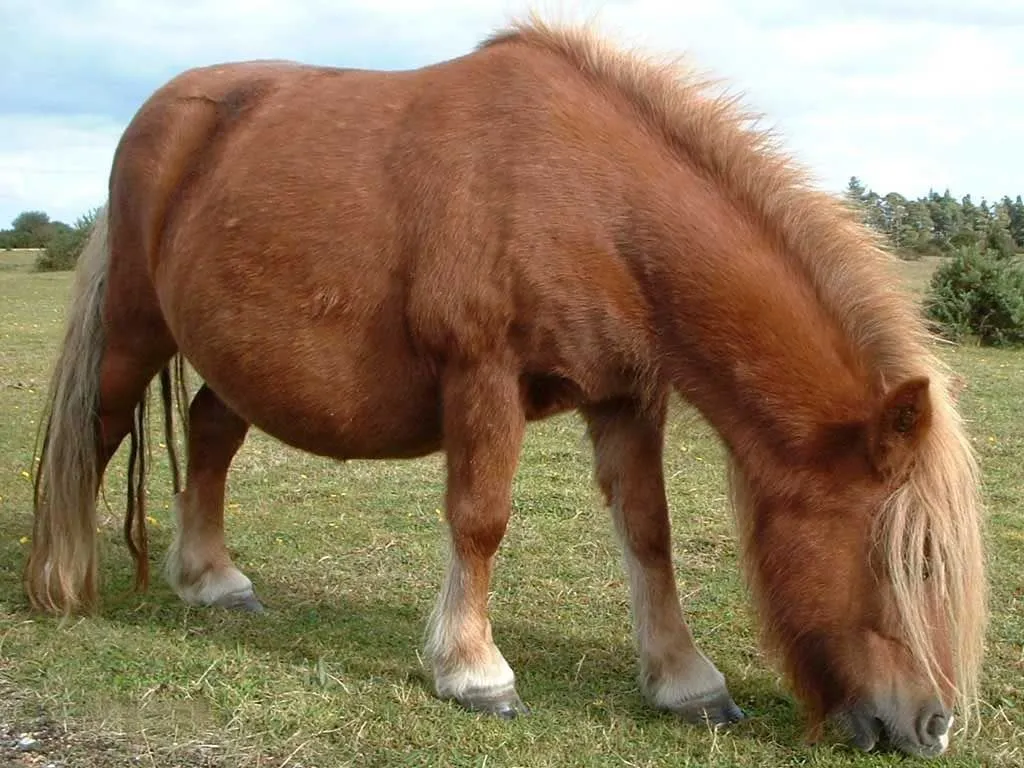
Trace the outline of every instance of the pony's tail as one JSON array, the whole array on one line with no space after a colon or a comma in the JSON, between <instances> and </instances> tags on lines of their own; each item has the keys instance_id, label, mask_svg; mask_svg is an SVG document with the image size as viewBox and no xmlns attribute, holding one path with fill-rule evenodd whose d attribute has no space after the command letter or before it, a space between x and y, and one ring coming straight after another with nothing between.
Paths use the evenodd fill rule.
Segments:
<instances>
[{"instance_id":1,"label":"pony's tail","mask_svg":"<svg viewBox=\"0 0 1024 768\"><path fill-rule=\"evenodd\" d=\"M123 527L124 537L135 564L135 588L141 591L148 588L149 570L147 519L145 510L147 465L146 460L149 450L149 442L147 437L149 388L136 407L130 435L130 447L127 470L128 478L126 512ZM188 433L187 413L183 404L187 401L188 392L184 360L180 354L176 354L171 363L164 366L159 375L159 379L167 450L174 497L181 492L181 480L174 427L175 402L185 430L186 441Z\"/></svg>"},{"instance_id":2,"label":"pony's tail","mask_svg":"<svg viewBox=\"0 0 1024 768\"><path fill-rule=\"evenodd\" d=\"M97 592L96 498L100 471L98 410L101 362L105 343L101 315L105 297L109 256L106 205L97 214L93 229L78 262L75 284L62 348L49 385L47 404L40 424L41 446L34 472L34 518L31 548L24 575L24 586L31 605L38 610L65 615L95 607Z\"/></svg>"}]
</instances>

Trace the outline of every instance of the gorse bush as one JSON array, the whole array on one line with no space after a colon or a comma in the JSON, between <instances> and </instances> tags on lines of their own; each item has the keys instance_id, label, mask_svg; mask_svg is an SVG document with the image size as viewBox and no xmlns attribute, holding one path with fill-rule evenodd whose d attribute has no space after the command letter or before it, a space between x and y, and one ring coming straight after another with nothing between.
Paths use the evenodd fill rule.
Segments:
<instances>
[{"instance_id":1,"label":"gorse bush","mask_svg":"<svg viewBox=\"0 0 1024 768\"><path fill-rule=\"evenodd\" d=\"M44 249L36 259L35 265L36 271L61 271L74 269L92 231L96 216L98 210L93 210L78 219L73 227L55 233L47 242Z\"/></svg>"},{"instance_id":2,"label":"gorse bush","mask_svg":"<svg viewBox=\"0 0 1024 768\"><path fill-rule=\"evenodd\" d=\"M954 256L934 273L926 296L925 307L927 315L936 325L939 334L956 341L974 339L985 346L1005 346L1024 345L1024 262L1000 255L998 251L971 246L959 249Z\"/></svg>"},{"instance_id":3,"label":"gorse bush","mask_svg":"<svg viewBox=\"0 0 1024 768\"><path fill-rule=\"evenodd\" d=\"M35 267L37 271L62 271L74 269L88 237L88 232L82 233L76 230L54 236L48 243L43 251L36 258Z\"/></svg>"}]
</instances>

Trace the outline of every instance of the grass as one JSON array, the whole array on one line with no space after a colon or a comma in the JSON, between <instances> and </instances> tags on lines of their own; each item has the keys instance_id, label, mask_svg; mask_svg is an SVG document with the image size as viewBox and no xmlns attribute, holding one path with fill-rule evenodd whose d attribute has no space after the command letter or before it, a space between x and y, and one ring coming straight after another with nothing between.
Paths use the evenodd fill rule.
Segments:
<instances>
[{"instance_id":1,"label":"grass","mask_svg":"<svg viewBox=\"0 0 1024 768\"><path fill-rule=\"evenodd\" d=\"M906 284L915 295L923 298L933 273L948 257L924 256L916 260L900 261L899 265Z\"/></svg>"},{"instance_id":2,"label":"grass","mask_svg":"<svg viewBox=\"0 0 1024 768\"><path fill-rule=\"evenodd\" d=\"M422 627L440 582L443 565L442 464L439 456L416 461L336 464L287 449L258 432L250 435L230 478L227 524L232 555L253 580L269 611L260 617L187 608L158 577L146 595L131 592L129 560L119 533L124 485L124 452L115 462L107 482L108 509L101 510L103 606L99 617L62 623L28 612L19 582L30 526L30 466L44 386L60 331L71 275L29 273L27 263L8 267L0 252L0 763L15 765L114 766L664 766L881 766L907 762L896 755L860 755L833 739L815 747L804 744L799 711L758 651L739 575L720 450L707 425L680 410L671 421L666 460L679 583L698 642L726 674L737 701L752 717L738 727L712 733L651 711L639 697L620 554L590 481L590 455L579 420L565 416L531 427L515 489L515 510L493 587L492 614L496 639L518 674L520 691L534 715L508 724L472 715L434 698L418 658ZM1024 764L1024 587L1024 485L1021 480L1024 440L1020 416L1024 353L952 347L945 353L970 384L961 398L983 460L991 513L989 529L993 607L980 732L957 739L944 763L954 766L1007 766ZM149 514L155 561L169 543L169 478L155 431ZM24 732L36 733L42 752L20 753L8 746ZM922 285L917 263L907 279Z\"/></svg>"},{"instance_id":3,"label":"grass","mask_svg":"<svg viewBox=\"0 0 1024 768\"><path fill-rule=\"evenodd\" d=\"M31 269L40 253L42 253L42 249L18 249L6 250L0 249L0 272L9 271L23 272Z\"/></svg>"}]
</instances>

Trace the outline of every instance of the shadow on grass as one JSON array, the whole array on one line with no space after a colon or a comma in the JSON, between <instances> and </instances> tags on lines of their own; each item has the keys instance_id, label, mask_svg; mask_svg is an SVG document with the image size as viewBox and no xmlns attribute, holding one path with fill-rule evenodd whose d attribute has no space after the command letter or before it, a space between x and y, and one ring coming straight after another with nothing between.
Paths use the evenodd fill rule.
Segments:
<instances>
[{"instance_id":1,"label":"shadow on grass","mask_svg":"<svg viewBox=\"0 0 1024 768\"><path fill-rule=\"evenodd\" d=\"M227 652L241 646L251 653L309 671L307 685L316 687L316 667L321 660L351 683L413 686L421 690L435 713L445 717L469 716L453 705L434 699L431 679L419 659L424 623L435 593L412 590L393 601L353 595L328 596L311 584L308 594L297 594L264 578L259 592L268 610L260 615L185 606L162 582L141 598L130 593L127 583L109 586L104 619L127 625L186 634L192 641L210 643ZM524 700L537 714L585 720L604 725L624 720L641 730L651 726L681 729L683 735L691 727L672 715L648 706L637 686L635 649L628 642L608 642L599 631L568 634L543 625L550 616L532 624L530 615L508 615L492 618L495 638L517 674L517 687ZM804 742L798 713L792 701L776 687L768 670L755 670L748 678L710 647L704 649L719 665L739 706L746 712L748 719L730 729L733 737L758 743L767 740L799 748Z\"/></svg>"},{"instance_id":2,"label":"shadow on grass","mask_svg":"<svg viewBox=\"0 0 1024 768\"><path fill-rule=\"evenodd\" d=\"M388 593L357 593L358 582L336 593L316 580L298 584L263 573L258 580L258 591L268 610L262 614L188 607L164 583L157 562L153 562L150 591L141 595L132 592L124 553L106 553L100 619L114 624L178 636L198 649L205 644L230 657L241 647L248 655L298 670L292 677L313 690L318 688L316 669L321 662L358 689L383 684L419 689L425 697L408 704L429 717L460 718L462 710L434 699L431 681L419 658L425 621L436 593L436 587L402 582L400 576ZM596 618L594 628L561 626L550 614L532 616L520 604L493 612L494 637L517 674L519 693L537 715L604 725L627 723L636 730L678 728L682 739L691 727L672 715L655 710L644 701L637 684L637 659L626 627L611 632ZM754 744L768 741L798 749L804 744L799 713L766 668L737 667L734 652L708 645L702 649L718 664L738 705L747 713L748 719L730 729L731 737ZM13 619L32 617L18 589ZM9 571L2 580L12 587L21 582Z\"/></svg>"}]
</instances>

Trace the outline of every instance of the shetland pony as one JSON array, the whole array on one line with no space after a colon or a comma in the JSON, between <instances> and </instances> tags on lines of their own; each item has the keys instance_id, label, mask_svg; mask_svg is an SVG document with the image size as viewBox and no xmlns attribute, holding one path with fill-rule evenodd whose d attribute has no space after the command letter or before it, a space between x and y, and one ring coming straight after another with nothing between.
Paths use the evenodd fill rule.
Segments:
<instances>
[{"instance_id":1,"label":"shetland pony","mask_svg":"<svg viewBox=\"0 0 1024 768\"><path fill-rule=\"evenodd\" d=\"M525 711L512 670L492 637L486 599L527 422L568 410L581 412L593 444L596 475L624 549L642 686L652 705L693 721L732 722L742 717L719 670L694 642L676 592L662 461L667 402L675 392L702 412L726 445L743 560L765 639L815 728L835 719L864 750L884 739L905 752L934 756L947 747L955 706L967 714L975 700L986 612L977 463L914 303L900 292L885 253L840 202L812 189L805 176L736 106L686 70L614 49L586 29L551 26L533 17L494 35L465 56L412 71L382 73L267 62L225 64L186 72L157 90L132 118L114 155L107 204L81 260L67 334L54 372L36 488L34 530L24 584L33 607L60 614L94 608L97 596L95 500L105 467L125 437L131 435L131 487L125 530L141 588L148 581L141 436L147 388L159 375L167 414L183 358L204 380L188 409L186 482L173 501L178 524L165 574L185 602L260 610L257 594L224 548L225 475L251 424L297 449L338 459L415 457L443 450L447 464L446 513L452 551L425 643L438 696L506 717Z\"/></svg>"}]
</instances>

